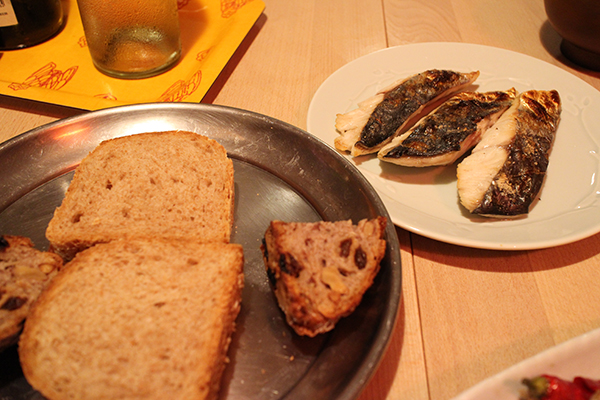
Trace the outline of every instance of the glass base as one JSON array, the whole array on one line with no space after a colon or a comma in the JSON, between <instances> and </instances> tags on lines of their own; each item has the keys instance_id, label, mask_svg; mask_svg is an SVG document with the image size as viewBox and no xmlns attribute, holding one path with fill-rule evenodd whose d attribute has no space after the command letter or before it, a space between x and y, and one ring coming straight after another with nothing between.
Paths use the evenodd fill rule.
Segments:
<instances>
[{"instance_id":1,"label":"glass base","mask_svg":"<svg viewBox=\"0 0 600 400\"><path fill-rule=\"evenodd\" d=\"M135 69L127 71L111 69L99 64L94 61L94 66L102 73L113 78L124 79L130 79L130 80L147 78L159 75L175 67L181 56L181 51L178 51L165 63L156 68L148 69Z\"/></svg>"}]
</instances>

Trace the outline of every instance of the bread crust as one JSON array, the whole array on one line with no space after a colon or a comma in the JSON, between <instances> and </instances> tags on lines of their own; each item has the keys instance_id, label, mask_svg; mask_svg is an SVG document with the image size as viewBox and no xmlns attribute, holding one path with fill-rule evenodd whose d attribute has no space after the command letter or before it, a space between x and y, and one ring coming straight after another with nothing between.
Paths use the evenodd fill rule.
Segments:
<instances>
[{"instance_id":1,"label":"bread crust","mask_svg":"<svg viewBox=\"0 0 600 400\"><path fill-rule=\"evenodd\" d=\"M18 338L31 307L43 289L63 265L62 259L57 255L35 249L31 240L27 237L12 235L0 235L0 351L17 342Z\"/></svg>"},{"instance_id":2,"label":"bread crust","mask_svg":"<svg viewBox=\"0 0 600 400\"><path fill-rule=\"evenodd\" d=\"M110 398L129 399L216 399L227 358L227 351L240 307L243 284L243 251L241 245L217 243L201 244L196 242L161 239L145 240L120 240L94 246L79 253L55 278L39 298L27 321L19 343L19 354L24 375L30 384L48 398L55 400L84 398L89 400Z\"/></svg>"},{"instance_id":3,"label":"bread crust","mask_svg":"<svg viewBox=\"0 0 600 400\"><path fill-rule=\"evenodd\" d=\"M361 220L356 226L349 221L307 223L272 221L266 232L262 246L263 258L271 284L278 303L285 314L287 323L294 329L297 334L312 337L332 330L338 321L352 313L361 301L364 293L372 284L385 254L386 244L384 237L387 220L383 216L370 220Z\"/></svg>"}]
</instances>

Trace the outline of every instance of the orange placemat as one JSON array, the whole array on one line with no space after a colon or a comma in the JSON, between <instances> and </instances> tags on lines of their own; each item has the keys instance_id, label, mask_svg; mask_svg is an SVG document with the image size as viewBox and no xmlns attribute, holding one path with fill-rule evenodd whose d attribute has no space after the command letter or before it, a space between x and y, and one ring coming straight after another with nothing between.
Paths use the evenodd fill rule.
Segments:
<instances>
[{"instance_id":1,"label":"orange placemat","mask_svg":"<svg viewBox=\"0 0 600 400\"><path fill-rule=\"evenodd\" d=\"M263 0L178 0L179 13L182 35L182 58L174 68L158 76L139 80L124 80L112 78L100 73L94 66L89 55L78 10L76 0L62 0L67 20L65 26L59 34L45 43L26 49L0 52L0 94L90 110L94 110L121 105L154 102L200 102L212 84L265 8Z\"/></svg>"}]
</instances>

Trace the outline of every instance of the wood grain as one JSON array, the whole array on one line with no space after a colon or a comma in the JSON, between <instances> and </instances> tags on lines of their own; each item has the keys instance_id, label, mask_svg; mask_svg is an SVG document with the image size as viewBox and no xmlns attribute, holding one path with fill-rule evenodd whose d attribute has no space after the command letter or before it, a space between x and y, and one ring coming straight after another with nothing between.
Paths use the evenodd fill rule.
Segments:
<instances>
[{"instance_id":1,"label":"wood grain","mask_svg":"<svg viewBox=\"0 0 600 400\"><path fill-rule=\"evenodd\" d=\"M572 244L543 250L507 252L472 249L443 243L397 228L401 247L403 290L398 320L386 354L359 400L401 399L446 400L486 378L547 348L600 326L600 291L597 286L600 263L600 233ZM232 58L203 101L250 110L277 118L301 128L306 128L306 116L311 99L322 82L340 67L359 57L387 47L420 42L464 42L498 47L524 53L557 66L600 90L600 73L588 71L571 63L560 54L560 38L547 21L542 0L329 0L265 0L266 10ZM53 120L79 114L80 110L0 96L0 142Z\"/></svg>"}]
</instances>

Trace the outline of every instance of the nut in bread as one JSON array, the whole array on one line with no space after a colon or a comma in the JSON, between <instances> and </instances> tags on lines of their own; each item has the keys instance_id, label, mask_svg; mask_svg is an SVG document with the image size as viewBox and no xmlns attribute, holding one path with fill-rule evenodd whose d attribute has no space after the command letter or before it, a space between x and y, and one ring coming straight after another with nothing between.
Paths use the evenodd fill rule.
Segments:
<instances>
[{"instance_id":1,"label":"nut in bread","mask_svg":"<svg viewBox=\"0 0 600 400\"><path fill-rule=\"evenodd\" d=\"M43 289L63 265L62 259L56 254L40 251L34 248L32 241L28 238L20 236L6 235L0 237L0 350L16 342L20 333L31 306Z\"/></svg>"},{"instance_id":2,"label":"nut in bread","mask_svg":"<svg viewBox=\"0 0 600 400\"><path fill-rule=\"evenodd\" d=\"M361 301L364 293L371 285L380 267L380 263L385 254L386 244L384 237L386 222L384 216L369 220L362 220L355 226L349 221L307 223L272 221L266 232L262 246L263 256L269 278L279 305L285 314L287 323L300 335L313 336L332 330L339 319L352 313Z\"/></svg>"}]
</instances>

